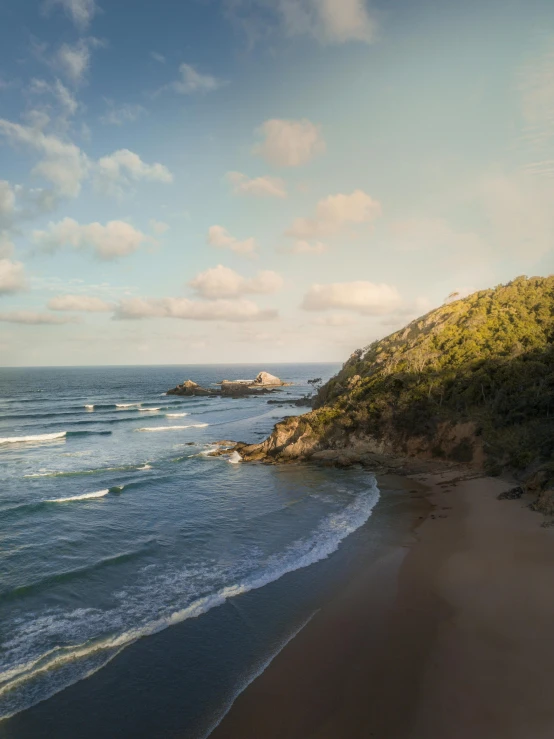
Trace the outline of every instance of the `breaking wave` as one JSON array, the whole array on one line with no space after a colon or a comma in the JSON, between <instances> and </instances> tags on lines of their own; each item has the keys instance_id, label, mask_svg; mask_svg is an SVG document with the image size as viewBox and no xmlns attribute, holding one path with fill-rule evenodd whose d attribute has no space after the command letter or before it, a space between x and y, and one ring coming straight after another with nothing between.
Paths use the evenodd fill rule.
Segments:
<instances>
[{"instance_id":1,"label":"breaking wave","mask_svg":"<svg viewBox=\"0 0 554 739\"><path fill-rule=\"evenodd\" d=\"M117 605L108 609L91 608L52 612L17 625L5 645L5 668L0 674L0 718L5 718L49 697L102 668L125 647L144 636L150 635L191 618L196 618L238 596L271 583L288 573L307 567L329 556L336 551L343 540L366 522L379 498L379 492L374 479L368 489L358 495L344 508L325 517L308 537L297 539L280 552L266 557L253 549L239 564L230 567L168 570L143 579L120 594L114 593ZM67 499L75 500L108 494L106 490ZM62 642L65 646L49 647L56 642ZM113 633L118 627L123 630L118 634ZM211 585L213 590L207 593L205 589ZM183 597L185 601L180 608L178 604Z\"/></svg>"},{"instance_id":2,"label":"breaking wave","mask_svg":"<svg viewBox=\"0 0 554 739\"><path fill-rule=\"evenodd\" d=\"M109 493L111 489L105 489L98 491L94 492L86 493L79 495L61 498L54 499L50 499L44 502L51 503L59 503L75 501L83 500L88 499L99 498L103 497Z\"/></svg>"},{"instance_id":3,"label":"breaking wave","mask_svg":"<svg viewBox=\"0 0 554 739\"><path fill-rule=\"evenodd\" d=\"M37 443L64 438L68 432L62 431L64 432L58 432L46 434L33 435L16 437L0 437L0 445L16 443Z\"/></svg>"}]
</instances>

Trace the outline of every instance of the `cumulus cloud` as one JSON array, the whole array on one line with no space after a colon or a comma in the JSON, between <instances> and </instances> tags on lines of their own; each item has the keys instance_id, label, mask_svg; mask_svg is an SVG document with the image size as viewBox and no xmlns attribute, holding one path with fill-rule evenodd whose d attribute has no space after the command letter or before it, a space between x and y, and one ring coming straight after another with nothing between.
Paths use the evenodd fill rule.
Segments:
<instances>
[{"instance_id":1,"label":"cumulus cloud","mask_svg":"<svg viewBox=\"0 0 554 739\"><path fill-rule=\"evenodd\" d=\"M73 116L77 112L79 105L77 100L68 88L57 78L52 84L43 79L33 78L28 89L29 93L35 95L43 95L47 94L53 96L57 101L65 116Z\"/></svg>"},{"instance_id":2,"label":"cumulus cloud","mask_svg":"<svg viewBox=\"0 0 554 739\"><path fill-rule=\"evenodd\" d=\"M325 143L319 126L306 119L296 120L271 119L266 121L257 129L257 133L264 139L253 147L253 153L262 157L272 165L280 167L296 167L307 163L317 155L325 151Z\"/></svg>"},{"instance_id":3,"label":"cumulus cloud","mask_svg":"<svg viewBox=\"0 0 554 739\"><path fill-rule=\"evenodd\" d=\"M43 312L26 311L22 310L20 311L0 312L0 321L5 322L32 325L53 325L79 322L80 318L72 316L60 316Z\"/></svg>"},{"instance_id":4,"label":"cumulus cloud","mask_svg":"<svg viewBox=\"0 0 554 739\"><path fill-rule=\"evenodd\" d=\"M228 172L226 178L231 184L233 189L233 193L237 195L265 196L269 197L286 198L287 196L286 185L282 179L269 176L263 176L255 178L250 178L245 174L238 172Z\"/></svg>"},{"instance_id":5,"label":"cumulus cloud","mask_svg":"<svg viewBox=\"0 0 554 739\"><path fill-rule=\"evenodd\" d=\"M231 7L232 14L243 26L248 35L253 39L259 36L265 37L278 20L278 28L288 36L311 36L321 43L338 44L353 41L371 43L375 39L377 27L375 19L369 10L367 0L233 0ZM252 11L253 6L259 6L264 12L256 16Z\"/></svg>"},{"instance_id":6,"label":"cumulus cloud","mask_svg":"<svg viewBox=\"0 0 554 739\"><path fill-rule=\"evenodd\" d=\"M199 274L188 283L201 297L212 299L237 297L244 294L270 294L279 291L283 285L283 279L278 273L271 271L261 271L253 278L246 278L229 268L219 265Z\"/></svg>"},{"instance_id":7,"label":"cumulus cloud","mask_svg":"<svg viewBox=\"0 0 554 739\"><path fill-rule=\"evenodd\" d=\"M149 164L145 163L138 154L127 149L121 149L101 158L97 162L91 161L77 145L65 138L43 132L44 121L38 118L33 125L24 125L0 118L0 133L13 147L24 146L39 153L41 158L32 170L32 174L42 176L53 185L57 194L66 197L78 197L83 181L93 174L97 188L109 194L122 195L124 186L129 186L131 182L148 181L168 183L173 181L173 176L167 167L159 163Z\"/></svg>"},{"instance_id":8,"label":"cumulus cloud","mask_svg":"<svg viewBox=\"0 0 554 739\"><path fill-rule=\"evenodd\" d=\"M53 298L48 301L47 306L50 310L59 311L92 312L108 312L114 310L114 305L95 296L79 295L74 295L69 294L65 295L60 295Z\"/></svg>"},{"instance_id":9,"label":"cumulus cloud","mask_svg":"<svg viewBox=\"0 0 554 739\"><path fill-rule=\"evenodd\" d=\"M272 320L278 316L276 309L262 310L253 302L247 299L227 300L194 301L187 298L170 298L153 299L133 298L121 301L117 309L114 317L118 319L165 318L176 318L187 320L240 322Z\"/></svg>"},{"instance_id":10,"label":"cumulus cloud","mask_svg":"<svg viewBox=\"0 0 554 739\"><path fill-rule=\"evenodd\" d=\"M336 235L347 225L356 224L371 223L381 214L382 210L380 203L361 190L357 190L349 194L337 194L321 200L317 205L314 217L310 218L296 218L286 235L299 241L309 241L314 239L325 238Z\"/></svg>"},{"instance_id":11,"label":"cumulus cloud","mask_svg":"<svg viewBox=\"0 0 554 739\"><path fill-rule=\"evenodd\" d=\"M52 64L60 70L73 84L78 85L82 83L90 66L90 62L93 48L102 46L102 42L98 39L91 37L89 38L82 38L74 44L65 43L60 46L53 60Z\"/></svg>"},{"instance_id":12,"label":"cumulus cloud","mask_svg":"<svg viewBox=\"0 0 554 739\"><path fill-rule=\"evenodd\" d=\"M99 9L94 0L47 0L44 4L45 9L49 9L56 6L60 6L80 30L86 29Z\"/></svg>"},{"instance_id":13,"label":"cumulus cloud","mask_svg":"<svg viewBox=\"0 0 554 739\"><path fill-rule=\"evenodd\" d=\"M79 147L52 134L46 134L38 127L14 123L4 119L0 119L0 133L14 146L23 145L36 151L43 157L33 169L31 174L40 175L53 184L62 195L69 197L75 197L79 194L83 179L87 176L89 169L89 160Z\"/></svg>"},{"instance_id":14,"label":"cumulus cloud","mask_svg":"<svg viewBox=\"0 0 554 739\"><path fill-rule=\"evenodd\" d=\"M233 236L224 228L218 225L214 225L209 228L208 235L208 244L220 248L225 248L243 256L252 257L256 256L256 243L254 238L250 238L242 241Z\"/></svg>"},{"instance_id":15,"label":"cumulus cloud","mask_svg":"<svg viewBox=\"0 0 554 739\"><path fill-rule=\"evenodd\" d=\"M176 80L163 87L162 90L168 89L180 94L206 93L214 91L218 89L225 84L225 82L209 74L200 73L194 66L183 62L179 67L179 79Z\"/></svg>"},{"instance_id":16,"label":"cumulus cloud","mask_svg":"<svg viewBox=\"0 0 554 739\"><path fill-rule=\"evenodd\" d=\"M332 309L339 309L348 310L363 315L382 315L398 309L401 304L401 298L396 288L386 284L377 284L366 281L352 281L354 282L323 284L313 284L305 295L301 307L307 311L324 311Z\"/></svg>"},{"instance_id":17,"label":"cumulus cloud","mask_svg":"<svg viewBox=\"0 0 554 739\"><path fill-rule=\"evenodd\" d=\"M107 106L107 112L99 118L102 124L109 125L114 125L119 126L133 122L146 113L146 109L142 106L138 104L130 104L128 103L117 106L112 100L106 100Z\"/></svg>"},{"instance_id":18,"label":"cumulus cloud","mask_svg":"<svg viewBox=\"0 0 554 739\"><path fill-rule=\"evenodd\" d=\"M159 163L155 163L151 165L145 163L139 155L127 149L122 149L99 159L95 168L95 184L98 189L107 193L119 195L123 193L123 187L129 185L131 181L155 181L170 184L173 180L173 175L166 166Z\"/></svg>"},{"instance_id":19,"label":"cumulus cloud","mask_svg":"<svg viewBox=\"0 0 554 739\"><path fill-rule=\"evenodd\" d=\"M0 259L0 295L13 293L21 291L25 289L26 285L24 265L20 262L13 261L9 259L5 258Z\"/></svg>"},{"instance_id":20,"label":"cumulus cloud","mask_svg":"<svg viewBox=\"0 0 554 739\"><path fill-rule=\"evenodd\" d=\"M54 251L67 246L77 249L91 248L98 257L103 260L110 260L129 255L136 251L148 238L145 234L123 221L110 221L105 226L97 222L83 225L70 218L66 218L57 223L49 223L47 230L34 230L33 235L34 242L47 251Z\"/></svg>"}]
</instances>

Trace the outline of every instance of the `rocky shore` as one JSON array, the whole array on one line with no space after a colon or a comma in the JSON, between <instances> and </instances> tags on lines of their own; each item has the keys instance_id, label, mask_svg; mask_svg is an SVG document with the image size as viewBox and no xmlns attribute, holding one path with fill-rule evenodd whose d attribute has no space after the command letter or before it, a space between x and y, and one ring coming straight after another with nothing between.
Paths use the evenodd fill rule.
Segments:
<instances>
[{"instance_id":1,"label":"rocky shore","mask_svg":"<svg viewBox=\"0 0 554 739\"><path fill-rule=\"evenodd\" d=\"M218 384L220 388L206 388L189 379L167 391L166 395L175 395L191 397L200 396L209 396L242 397L248 395L259 395L274 392L284 387L292 385L267 372L261 371L254 380L223 380Z\"/></svg>"}]
</instances>

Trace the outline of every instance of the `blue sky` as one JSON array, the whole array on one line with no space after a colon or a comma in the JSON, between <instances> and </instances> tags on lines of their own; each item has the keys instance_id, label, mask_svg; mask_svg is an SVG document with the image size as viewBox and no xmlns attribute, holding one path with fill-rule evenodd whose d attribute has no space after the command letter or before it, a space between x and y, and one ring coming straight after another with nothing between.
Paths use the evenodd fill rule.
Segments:
<instances>
[{"instance_id":1,"label":"blue sky","mask_svg":"<svg viewBox=\"0 0 554 739\"><path fill-rule=\"evenodd\" d=\"M465 293L504 282L520 274L547 274L554 270L554 5L548 0L465 2L330 0L143 0L22 0L0 4L0 354L2 365L131 364L339 360L438 305L453 291Z\"/></svg>"}]
</instances>

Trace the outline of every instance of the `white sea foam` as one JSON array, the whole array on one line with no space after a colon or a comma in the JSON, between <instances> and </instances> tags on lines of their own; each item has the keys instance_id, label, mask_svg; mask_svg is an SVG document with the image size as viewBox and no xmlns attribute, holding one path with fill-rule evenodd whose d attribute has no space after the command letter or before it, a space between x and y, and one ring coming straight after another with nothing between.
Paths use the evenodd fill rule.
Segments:
<instances>
[{"instance_id":1,"label":"white sea foam","mask_svg":"<svg viewBox=\"0 0 554 739\"><path fill-rule=\"evenodd\" d=\"M141 405L140 401L135 403L119 404L115 404L117 409L126 409L131 408L138 407L142 406Z\"/></svg>"},{"instance_id":2,"label":"white sea foam","mask_svg":"<svg viewBox=\"0 0 554 739\"><path fill-rule=\"evenodd\" d=\"M153 412L158 411L162 408L158 407L152 408L146 408L140 407L138 410L142 412Z\"/></svg>"},{"instance_id":3,"label":"white sea foam","mask_svg":"<svg viewBox=\"0 0 554 739\"><path fill-rule=\"evenodd\" d=\"M137 429L135 431L144 432L153 432L166 431L181 430L191 428L197 428L206 427L210 424L204 423L198 423L200 424L178 425L173 426L151 427L145 427Z\"/></svg>"},{"instance_id":4,"label":"white sea foam","mask_svg":"<svg viewBox=\"0 0 554 739\"><path fill-rule=\"evenodd\" d=\"M182 413L169 413L165 414L167 418L177 418L184 417L189 415L189 413L184 412Z\"/></svg>"},{"instance_id":5,"label":"white sea foam","mask_svg":"<svg viewBox=\"0 0 554 739\"><path fill-rule=\"evenodd\" d=\"M326 516L307 537L295 540L281 551L268 556L254 551L230 567L216 568L210 563L193 570L167 568L148 577L146 567L138 584L126 588L120 593L114 593L117 608L79 608L72 611L50 610L14 625L10 638L4 643L5 670L0 672L0 719L15 714L81 680L107 664L121 649L139 639L191 618L195 618L239 595L264 586L290 572L304 568L330 556L345 538L366 522L379 498L378 489L373 479L367 489L356 496L345 507ZM185 599L182 608L175 608L179 598ZM66 644L52 649L51 643ZM120 630L120 634L113 635L114 626Z\"/></svg>"},{"instance_id":6,"label":"white sea foam","mask_svg":"<svg viewBox=\"0 0 554 739\"><path fill-rule=\"evenodd\" d=\"M92 404L87 404L84 406L86 410L90 411L94 410L94 405Z\"/></svg>"},{"instance_id":7,"label":"white sea foam","mask_svg":"<svg viewBox=\"0 0 554 739\"><path fill-rule=\"evenodd\" d=\"M14 443L28 443L48 441L63 438L67 435L65 431L63 432L58 432L47 434L34 435L18 437L0 437L0 445Z\"/></svg>"},{"instance_id":8,"label":"white sea foam","mask_svg":"<svg viewBox=\"0 0 554 739\"><path fill-rule=\"evenodd\" d=\"M48 500L45 502L54 503L58 503L90 499L103 497L109 493L109 489L105 489L99 491L87 493L75 496L68 497Z\"/></svg>"},{"instance_id":9,"label":"white sea foam","mask_svg":"<svg viewBox=\"0 0 554 739\"><path fill-rule=\"evenodd\" d=\"M142 471L151 470L152 468L153 467L149 464L144 464L143 466L139 467L137 467L137 470Z\"/></svg>"},{"instance_id":10,"label":"white sea foam","mask_svg":"<svg viewBox=\"0 0 554 739\"><path fill-rule=\"evenodd\" d=\"M241 462L242 458L240 454L236 451L234 451L230 456L228 460L229 463L233 464L237 464Z\"/></svg>"}]
</instances>

